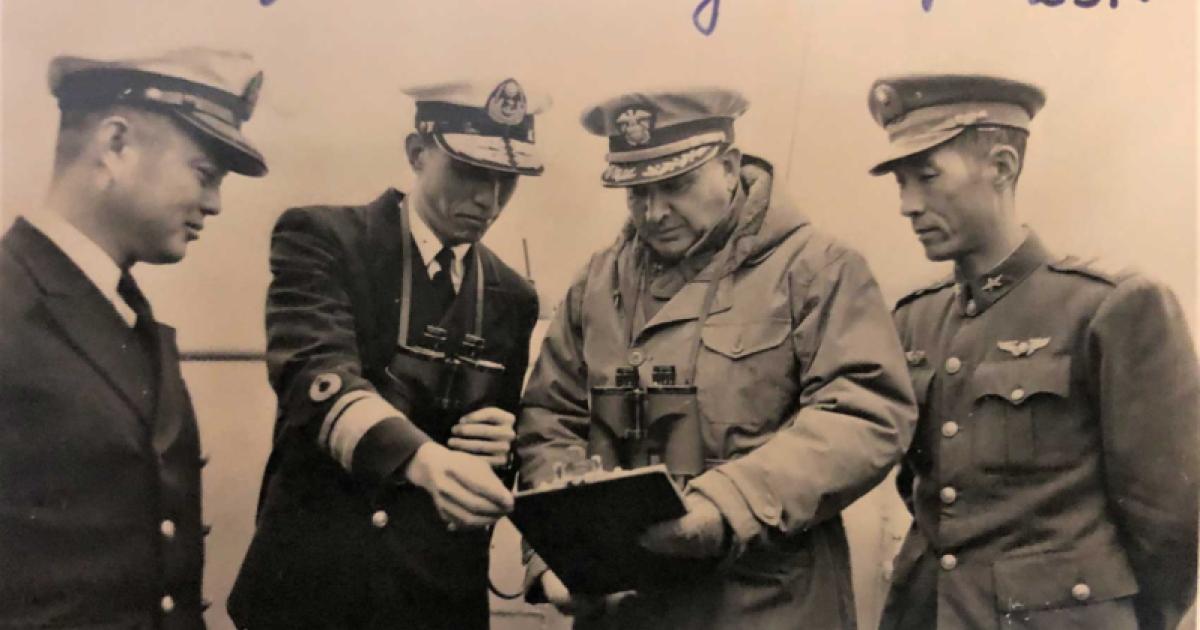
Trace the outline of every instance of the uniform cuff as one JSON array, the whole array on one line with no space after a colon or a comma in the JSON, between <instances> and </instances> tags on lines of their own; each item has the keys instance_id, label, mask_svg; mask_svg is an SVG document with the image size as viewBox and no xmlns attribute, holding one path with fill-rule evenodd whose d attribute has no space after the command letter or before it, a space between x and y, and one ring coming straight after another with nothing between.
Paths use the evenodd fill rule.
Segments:
<instances>
[{"instance_id":1,"label":"uniform cuff","mask_svg":"<svg viewBox=\"0 0 1200 630\"><path fill-rule=\"evenodd\" d=\"M715 504L727 524L732 535L728 545L731 556L738 557L752 539L759 535L763 529L762 523L756 517L747 501L732 480L718 469L703 474L695 479L688 485L688 489L698 493Z\"/></svg>"},{"instance_id":2,"label":"uniform cuff","mask_svg":"<svg viewBox=\"0 0 1200 630\"><path fill-rule=\"evenodd\" d=\"M336 427L330 449L348 471L372 481L381 481L391 476L409 460L420 446L429 441L429 437L404 416L381 399L376 396L358 401L345 412L339 426L349 421L348 434L339 441Z\"/></svg>"}]
</instances>

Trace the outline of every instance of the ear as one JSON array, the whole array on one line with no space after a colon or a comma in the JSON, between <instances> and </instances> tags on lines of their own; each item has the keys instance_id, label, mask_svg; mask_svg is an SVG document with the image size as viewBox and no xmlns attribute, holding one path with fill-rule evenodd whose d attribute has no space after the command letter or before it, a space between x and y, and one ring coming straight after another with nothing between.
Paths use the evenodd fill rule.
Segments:
<instances>
[{"instance_id":1,"label":"ear","mask_svg":"<svg viewBox=\"0 0 1200 630\"><path fill-rule=\"evenodd\" d=\"M731 191L737 186L740 180L740 172L742 157L741 151L735 148L730 148L718 158L721 162L722 167L725 175L727 188Z\"/></svg>"},{"instance_id":2,"label":"ear","mask_svg":"<svg viewBox=\"0 0 1200 630\"><path fill-rule=\"evenodd\" d=\"M130 120L122 115L112 115L103 119L94 127L88 151L93 157L94 164L98 167L97 184L100 188L107 188L117 174L123 171L130 156L130 149L133 133Z\"/></svg>"},{"instance_id":3,"label":"ear","mask_svg":"<svg viewBox=\"0 0 1200 630\"><path fill-rule=\"evenodd\" d=\"M988 163L992 170L993 183L997 189L1014 186L1021 169L1020 158L1015 148L1006 144L998 144L989 151Z\"/></svg>"},{"instance_id":4,"label":"ear","mask_svg":"<svg viewBox=\"0 0 1200 630\"><path fill-rule=\"evenodd\" d=\"M406 155L412 169L416 173L423 171L427 146L426 145L426 140L416 133L410 133L405 140Z\"/></svg>"}]
</instances>

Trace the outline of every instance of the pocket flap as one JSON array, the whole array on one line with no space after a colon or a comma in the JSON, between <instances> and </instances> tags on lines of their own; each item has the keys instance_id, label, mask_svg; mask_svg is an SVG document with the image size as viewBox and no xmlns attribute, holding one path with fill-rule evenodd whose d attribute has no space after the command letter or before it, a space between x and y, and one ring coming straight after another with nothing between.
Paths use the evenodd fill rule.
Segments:
<instances>
[{"instance_id":1,"label":"pocket flap","mask_svg":"<svg viewBox=\"0 0 1200 630\"><path fill-rule=\"evenodd\" d=\"M981 363L976 369L972 380L973 398L981 398L987 396L995 396L1006 400L1015 405L1020 405L1034 395L1039 393L1056 395L1064 398L1069 395L1070 381L1070 357L1041 357L1034 359L988 362Z\"/></svg>"},{"instance_id":2,"label":"pocket flap","mask_svg":"<svg viewBox=\"0 0 1200 630\"><path fill-rule=\"evenodd\" d=\"M739 359L780 345L790 332L790 321L773 319L748 322L728 323L707 323L702 332L703 343L711 350L732 359Z\"/></svg>"},{"instance_id":3,"label":"pocket flap","mask_svg":"<svg viewBox=\"0 0 1200 630\"><path fill-rule=\"evenodd\" d=\"M1063 608L1131 596L1138 592L1138 585L1123 552L1113 547L1097 550L1078 550L1005 558L993 562L996 606L999 612Z\"/></svg>"}]
</instances>

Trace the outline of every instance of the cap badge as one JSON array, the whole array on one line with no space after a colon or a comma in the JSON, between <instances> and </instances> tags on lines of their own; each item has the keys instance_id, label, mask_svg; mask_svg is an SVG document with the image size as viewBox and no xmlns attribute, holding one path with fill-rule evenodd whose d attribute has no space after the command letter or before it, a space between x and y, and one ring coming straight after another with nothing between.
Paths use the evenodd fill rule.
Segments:
<instances>
[{"instance_id":1,"label":"cap badge","mask_svg":"<svg viewBox=\"0 0 1200 630\"><path fill-rule=\"evenodd\" d=\"M893 119L899 117L903 112L903 105L900 100L899 95L893 87L889 84L884 83L876 86L872 93L872 98L875 104L874 111L877 121L882 124L887 124Z\"/></svg>"},{"instance_id":2,"label":"cap badge","mask_svg":"<svg viewBox=\"0 0 1200 630\"><path fill-rule=\"evenodd\" d=\"M631 146L641 146L651 141L651 134L654 124L654 114L650 111L638 108L628 108L618 114L615 120L615 125L623 136L626 143Z\"/></svg>"},{"instance_id":3,"label":"cap badge","mask_svg":"<svg viewBox=\"0 0 1200 630\"><path fill-rule=\"evenodd\" d=\"M486 109L490 118L497 123L507 125L518 125L523 121L526 115L527 102L525 94L516 80L510 78L502 82L494 89L489 97Z\"/></svg>"},{"instance_id":4,"label":"cap badge","mask_svg":"<svg viewBox=\"0 0 1200 630\"><path fill-rule=\"evenodd\" d=\"M249 118L255 109L259 96L263 82L263 73L260 71L250 79L245 88L242 95L242 99L245 104L246 117Z\"/></svg>"},{"instance_id":5,"label":"cap badge","mask_svg":"<svg viewBox=\"0 0 1200 630\"><path fill-rule=\"evenodd\" d=\"M926 359L926 353L921 350L914 350L910 351L906 351L905 354L906 360L910 366L919 366L925 363Z\"/></svg>"}]
</instances>

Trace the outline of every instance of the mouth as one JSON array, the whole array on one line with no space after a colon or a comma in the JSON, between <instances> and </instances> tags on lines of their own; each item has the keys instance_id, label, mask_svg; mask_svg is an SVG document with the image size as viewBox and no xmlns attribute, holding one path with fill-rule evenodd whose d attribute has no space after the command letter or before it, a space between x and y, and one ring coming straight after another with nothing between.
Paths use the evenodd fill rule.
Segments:
<instances>
[{"instance_id":1,"label":"mouth","mask_svg":"<svg viewBox=\"0 0 1200 630\"><path fill-rule=\"evenodd\" d=\"M459 222L469 227L478 229L479 228L486 227L490 222L484 218L478 216L465 214L458 214L456 217Z\"/></svg>"},{"instance_id":2,"label":"mouth","mask_svg":"<svg viewBox=\"0 0 1200 630\"><path fill-rule=\"evenodd\" d=\"M203 230L203 224L196 222L186 222L185 225L186 236L189 241L199 239L199 232Z\"/></svg>"}]
</instances>

